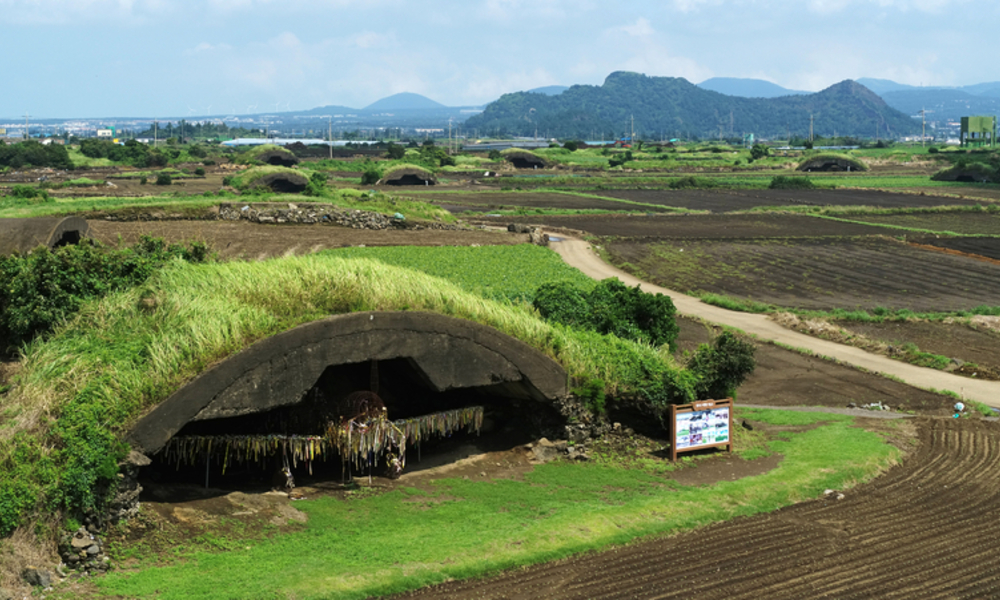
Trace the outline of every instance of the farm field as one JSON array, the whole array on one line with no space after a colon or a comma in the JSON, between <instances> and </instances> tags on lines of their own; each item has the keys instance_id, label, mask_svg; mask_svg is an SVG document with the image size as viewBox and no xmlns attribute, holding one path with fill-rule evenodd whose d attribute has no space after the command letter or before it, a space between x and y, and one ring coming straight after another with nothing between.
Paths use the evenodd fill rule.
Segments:
<instances>
[{"instance_id":1,"label":"farm field","mask_svg":"<svg viewBox=\"0 0 1000 600\"><path fill-rule=\"evenodd\" d=\"M487 212L499 210L526 209L622 211L645 212L660 212L670 210L669 205L659 206L627 200L600 199L601 192L593 192L593 195L539 191L529 192L508 192L484 191L476 193L439 191L409 194L418 199L435 203L453 213L470 212Z\"/></svg>"},{"instance_id":2,"label":"farm field","mask_svg":"<svg viewBox=\"0 0 1000 600\"><path fill-rule=\"evenodd\" d=\"M409 599L498 599L522 596L554 599L647 597L668 598L710 597L799 599L813 597L917 598L996 597L1000 570L992 560L1000 524L990 517L1000 511L1000 484L996 478L974 475L1000 469L1000 432L994 424L965 420L920 420L916 425L919 443L908 458L881 477L844 493L844 500L829 497L802 503L768 514L742 518L682 534L514 571L490 579L448 583L402 596Z\"/></svg>"},{"instance_id":3,"label":"farm field","mask_svg":"<svg viewBox=\"0 0 1000 600\"><path fill-rule=\"evenodd\" d=\"M607 251L618 266L630 265L656 283L673 290L708 292L793 308L817 310L890 308L924 312L969 310L979 306L993 306L1000 295L1000 265L918 248L889 238L877 237L815 237L791 242L782 239L715 241L702 239L647 242L626 240L607 242Z\"/></svg>"},{"instance_id":4,"label":"farm field","mask_svg":"<svg viewBox=\"0 0 1000 600\"><path fill-rule=\"evenodd\" d=\"M822 190L791 190L744 189L740 190L606 190L593 193L638 202L714 212L729 212L745 210L765 206L786 207L813 206L867 206L883 208L911 208L977 204L974 200L956 197L899 193L870 190L844 189Z\"/></svg>"},{"instance_id":5,"label":"farm field","mask_svg":"<svg viewBox=\"0 0 1000 600\"><path fill-rule=\"evenodd\" d=\"M994 237L990 238L976 237L971 238L965 237L935 237L933 238L920 238L920 243L975 256L982 257L995 261L1000 261L1000 238Z\"/></svg>"},{"instance_id":6,"label":"farm field","mask_svg":"<svg viewBox=\"0 0 1000 600\"><path fill-rule=\"evenodd\" d=\"M142 234L165 238L167 242L203 241L223 259L260 259L312 253L320 250L350 246L398 246L403 245L448 246L497 245L520 244L527 242L528 235L486 230L389 230L377 231L328 226L274 225L260 225L247 222L203 221L118 221L90 220L91 235L104 243L115 244L120 241L127 245L134 244Z\"/></svg>"},{"instance_id":7,"label":"farm field","mask_svg":"<svg viewBox=\"0 0 1000 600\"><path fill-rule=\"evenodd\" d=\"M881 215L854 215L845 217L853 221L887 225L906 228L940 232L947 232L965 235L977 235L1000 236L1000 212L994 213L966 212L932 213Z\"/></svg>"},{"instance_id":8,"label":"farm field","mask_svg":"<svg viewBox=\"0 0 1000 600\"><path fill-rule=\"evenodd\" d=\"M872 236L886 234L886 229L868 224L829 220L803 215L764 213L749 214L720 214L704 215L690 214L668 215L574 215L570 216L548 215L512 216L504 217L504 221L538 224L553 228L571 229L602 237L641 240L665 239L712 240L759 238L794 238L856 236Z\"/></svg>"}]
</instances>

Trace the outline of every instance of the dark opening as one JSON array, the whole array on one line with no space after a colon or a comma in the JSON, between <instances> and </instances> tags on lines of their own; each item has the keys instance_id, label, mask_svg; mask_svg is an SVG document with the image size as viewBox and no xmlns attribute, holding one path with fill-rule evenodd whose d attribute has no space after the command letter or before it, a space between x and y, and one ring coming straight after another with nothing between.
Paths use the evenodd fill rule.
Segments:
<instances>
[{"instance_id":1,"label":"dark opening","mask_svg":"<svg viewBox=\"0 0 1000 600\"><path fill-rule=\"evenodd\" d=\"M403 186L418 185L435 185L435 182L429 179L413 174L406 174L406 175L385 181L387 185Z\"/></svg>"},{"instance_id":2,"label":"dark opening","mask_svg":"<svg viewBox=\"0 0 1000 600\"><path fill-rule=\"evenodd\" d=\"M534 401L505 397L499 388L488 387L437 392L429 386L420 370L408 359L395 359L377 364L378 393L387 408L388 418L393 421L472 406L484 406L483 426L479 435L462 430L445 437L434 436L421 441L419 449L414 445L407 445L405 474L439 466L473 454L510 449L561 429L565 421L552 406ZM296 404L236 417L189 422L176 435L321 435L330 420L338 420L338 403L351 392L372 389L371 362L329 366L313 387ZM214 453L208 468L211 489L263 491L270 488L274 474L282 467L282 457L277 453L263 461L231 462L223 475L219 453ZM179 466L162 452L151 456L152 464L142 469L140 480L147 489L154 490L159 486L204 485L206 472L204 455L197 457L191 464ZM306 464L300 462L293 472L297 486L339 484L343 478L341 456L333 452L313 462L311 475ZM376 477L385 476L385 460L382 456L370 469ZM367 477L369 467L352 469L354 477Z\"/></svg>"},{"instance_id":3,"label":"dark opening","mask_svg":"<svg viewBox=\"0 0 1000 600\"><path fill-rule=\"evenodd\" d=\"M510 159L510 161L516 169L526 169L543 168L544 164L538 161L517 157Z\"/></svg>"},{"instance_id":4,"label":"dark opening","mask_svg":"<svg viewBox=\"0 0 1000 600\"><path fill-rule=\"evenodd\" d=\"M295 158L282 156L278 155L271 155L267 157L266 162L271 165L276 166L290 167L294 166L298 162Z\"/></svg>"},{"instance_id":5,"label":"dark opening","mask_svg":"<svg viewBox=\"0 0 1000 600\"><path fill-rule=\"evenodd\" d=\"M977 180L973 176L965 174L966 175L960 175L955 178L955 181L960 182L974 183Z\"/></svg>"},{"instance_id":6,"label":"dark opening","mask_svg":"<svg viewBox=\"0 0 1000 600\"><path fill-rule=\"evenodd\" d=\"M300 193L306 189L306 184L298 183L288 178L282 177L275 177L269 181L268 185L275 193Z\"/></svg>"},{"instance_id":7,"label":"dark opening","mask_svg":"<svg viewBox=\"0 0 1000 600\"><path fill-rule=\"evenodd\" d=\"M817 166L813 166L810 170L814 171L827 172L833 172L846 171L846 169L837 163L833 162L827 162L821 164Z\"/></svg>"},{"instance_id":8,"label":"dark opening","mask_svg":"<svg viewBox=\"0 0 1000 600\"><path fill-rule=\"evenodd\" d=\"M57 248L69 245L76 245L80 243L81 237L80 231L76 230L69 230L62 233L61 237L59 239L52 247Z\"/></svg>"}]
</instances>

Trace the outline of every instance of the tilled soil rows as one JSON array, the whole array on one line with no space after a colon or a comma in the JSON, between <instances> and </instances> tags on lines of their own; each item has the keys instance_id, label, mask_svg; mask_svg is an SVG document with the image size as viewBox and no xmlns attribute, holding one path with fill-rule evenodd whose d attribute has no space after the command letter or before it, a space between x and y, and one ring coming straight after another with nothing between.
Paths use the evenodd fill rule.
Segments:
<instances>
[{"instance_id":1,"label":"tilled soil rows","mask_svg":"<svg viewBox=\"0 0 1000 600\"><path fill-rule=\"evenodd\" d=\"M994 559L1000 527L1000 425L975 420L925 419L918 424L919 446L907 459L878 479L846 492L839 502L834 494L769 514L737 519L690 532L510 572L491 579L454 582L420 590L403 597L437 599L503 599L742 598L797 599L806 598L1000 598L1000 567Z\"/></svg>"},{"instance_id":2,"label":"tilled soil rows","mask_svg":"<svg viewBox=\"0 0 1000 600\"><path fill-rule=\"evenodd\" d=\"M594 194L640 202L676 207L717 212L729 212L763 206L868 206L886 208L928 207L952 205L974 205L977 201L956 197L898 193L864 190L790 190L744 189L740 190L610 190L593 192Z\"/></svg>"},{"instance_id":3,"label":"tilled soil rows","mask_svg":"<svg viewBox=\"0 0 1000 600\"><path fill-rule=\"evenodd\" d=\"M628 264L641 270L650 281L678 291L701 290L783 306L806 309L861 308L870 310L881 307L921 312L969 310L979 306L992 306L1000 296L1000 264L915 247L884 237L852 238L816 238L789 243L781 240L737 240L731 241L675 240L649 244L638 241L611 242L606 247L617 266Z\"/></svg>"},{"instance_id":4,"label":"tilled soil rows","mask_svg":"<svg viewBox=\"0 0 1000 600\"><path fill-rule=\"evenodd\" d=\"M670 210L667 204L661 208L612 199L604 199L570 194L546 192L503 192L482 191L472 193L432 192L409 195L420 200L433 202L454 213L467 212L488 212L492 210L506 210L520 208L540 208L570 210L592 209L617 211L654 212ZM606 195L601 192L592 192L596 196Z\"/></svg>"}]
</instances>

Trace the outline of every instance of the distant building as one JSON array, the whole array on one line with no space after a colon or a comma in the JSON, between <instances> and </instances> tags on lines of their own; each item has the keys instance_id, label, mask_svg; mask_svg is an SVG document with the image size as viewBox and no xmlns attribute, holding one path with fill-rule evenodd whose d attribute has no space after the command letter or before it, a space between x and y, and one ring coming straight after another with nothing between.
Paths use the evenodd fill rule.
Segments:
<instances>
[{"instance_id":1,"label":"distant building","mask_svg":"<svg viewBox=\"0 0 1000 600\"><path fill-rule=\"evenodd\" d=\"M113 129L97 129L97 137L103 139L113 139L115 133Z\"/></svg>"},{"instance_id":2,"label":"distant building","mask_svg":"<svg viewBox=\"0 0 1000 600\"><path fill-rule=\"evenodd\" d=\"M997 125L995 116L971 116L961 118L961 123L960 144L963 146L986 146L995 147L997 140Z\"/></svg>"}]
</instances>

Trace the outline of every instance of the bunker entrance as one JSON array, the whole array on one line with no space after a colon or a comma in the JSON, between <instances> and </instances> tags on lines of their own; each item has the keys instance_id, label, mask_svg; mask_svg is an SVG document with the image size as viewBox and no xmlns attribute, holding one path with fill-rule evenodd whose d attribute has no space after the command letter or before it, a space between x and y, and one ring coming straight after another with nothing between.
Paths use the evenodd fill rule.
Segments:
<instances>
[{"instance_id":1,"label":"bunker entrance","mask_svg":"<svg viewBox=\"0 0 1000 600\"><path fill-rule=\"evenodd\" d=\"M339 487L353 478L392 477L393 466L402 466L402 474L418 472L481 453L508 450L529 442L564 424L558 412L549 404L517 397L503 384L438 392L409 358L328 366L309 391L296 401L270 410L227 417L189 421L152 459L151 465L143 468L140 478L146 486L195 485L224 490L260 491L282 486L281 469L290 468L296 486ZM375 390L384 408L385 419L357 418L358 407L344 402L351 394ZM349 441L345 439L345 427L350 429ZM355 427L346 426L353 417Z\"/></svg>"}]
</instances>

